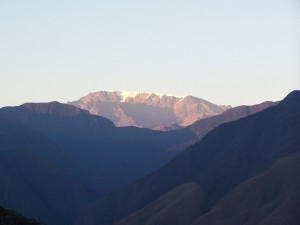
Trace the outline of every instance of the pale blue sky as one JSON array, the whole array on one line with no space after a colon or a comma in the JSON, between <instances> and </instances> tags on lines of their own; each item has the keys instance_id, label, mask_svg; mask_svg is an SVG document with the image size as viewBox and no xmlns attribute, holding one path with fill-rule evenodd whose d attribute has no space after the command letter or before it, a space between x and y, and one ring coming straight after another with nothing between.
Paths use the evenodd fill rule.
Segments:
<instances>
[{"instance_id":1,"label":"pale blue sky","mask_svg":"<svg viewBox=\"0 0 300 225\"><path fill-rule=\"evenodd\" d=\"M150 91L178 95L194 95L219 104L228 104L235 105L259 103L266 100L279 100L294 89L300 89L300 4L298 0L187 0L183 1L169 0L153 0L149 1L119 0L104 1L98 0L75 0L71 1L57 0L46 1L36 0L0 0L0 107L8 105L17 105L27 102L44 102L56 100L63 102L74 100L91 92L102 90Z\"/></svg>"}]
</instances>

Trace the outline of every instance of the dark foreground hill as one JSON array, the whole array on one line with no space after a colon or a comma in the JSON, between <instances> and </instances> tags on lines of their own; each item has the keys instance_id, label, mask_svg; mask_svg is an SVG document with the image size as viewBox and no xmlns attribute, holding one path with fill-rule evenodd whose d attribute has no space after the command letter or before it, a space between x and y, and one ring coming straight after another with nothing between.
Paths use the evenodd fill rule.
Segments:
<instances>
[{"instance_id":1,"label":"dark foreground hill","mask_svg":"<svg viewBox=\"0 0 300 225\"><path fill-rule=\"evenodd\" d=\"M32 219L28 219L21 215L22 214L17 213L14 211L5 209L2 207L0 207L0 225L41 225L36 220Z\"/></svg>"},{"instance_id":2,"label":"dark foreground hill","mask_svg":"<svg viewBox=\"0 0 300 225\"><path fill-rule=\"evenodd\" d=\"M245 118L221 125L206 135L202 140L181 153L160 169L115 193L94 203L87 207L77 220L78 225L108 224L129 225L160 225L171 224L189 225L228 224L232 225L277 224L300 224L299 211L300 211L299 166L300 142L300 91L294 91L277 105Z\"/></svg>"}]
</instances>

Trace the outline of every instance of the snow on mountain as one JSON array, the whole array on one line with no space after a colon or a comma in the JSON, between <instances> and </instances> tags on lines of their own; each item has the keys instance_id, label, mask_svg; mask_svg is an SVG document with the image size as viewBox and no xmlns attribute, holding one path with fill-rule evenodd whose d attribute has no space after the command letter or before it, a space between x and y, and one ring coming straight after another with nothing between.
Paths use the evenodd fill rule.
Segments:
<instances>
[{"instance_id":1,"label":"snow on mountain","mask_svg":"<svg viewBox=\"0 0 300 225\"><path fill-rule=\"evenodd\" d=\"M90 113L106 117L114 122L116 126L135 126L149 128L173 124L178 124L180 126L187 126L198 120L220 114L231 106L222 106L214 104L202 99L192 96L174 96L166 94L132 91L100 91L96 92L90 93L76 101L68 102L68 103L83 109L90 111Z\"/></svg>"}]
</instances>

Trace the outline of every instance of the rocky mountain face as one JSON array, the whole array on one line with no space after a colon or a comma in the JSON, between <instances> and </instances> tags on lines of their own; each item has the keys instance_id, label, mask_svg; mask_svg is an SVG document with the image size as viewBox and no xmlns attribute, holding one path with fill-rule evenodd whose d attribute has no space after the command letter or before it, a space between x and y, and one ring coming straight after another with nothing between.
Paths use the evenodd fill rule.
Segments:
<instances>
[{"instance_id":1,"label":"rocky mountain face","mask_svg":"<svg viewBox=\"0 0 300 225\"><path fill-rule=\"evenodd\" d=\"M207 134L201 141L191 146L158 170L118 191L96 201L83 211L76 224L85 225L105 224L130 225L163 225L167 224L182 225L207 225L211 224L244 225L300 224L300 194L299 163L300 147L300 91L294 91L278 104L247 117L220 125Z\"/></svg>"},{"instance_id":2,"label":"rocky mountain face","mask_svg":"<svg viewBox=\"0 0 300 225\"><path fill-rule=\"evenodd\" d=\"M139 92L98 91L98 92L91 93L76 101L68 102L68 103L80 108L87 110L91 113L96 115L100 115L109 119L117 126L134 126L146 128L152 128L164 130L170 130L170 124L177 124L177 126L173 126L174 129L181 126L187 126L198 120L220 114L231 107L217 105L196 97L190 96L179 97L162 94ZM165 124L167 128L164 128Z\"/></svg>"}]
</instances>

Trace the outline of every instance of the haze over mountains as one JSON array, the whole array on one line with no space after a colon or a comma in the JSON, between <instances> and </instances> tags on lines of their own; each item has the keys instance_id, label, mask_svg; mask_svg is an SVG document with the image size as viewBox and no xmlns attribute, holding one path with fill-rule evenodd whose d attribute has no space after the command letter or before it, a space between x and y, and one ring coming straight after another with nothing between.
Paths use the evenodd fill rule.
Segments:
<instances>
[{"instance_id":1,"label":"haze over mountains","mask_svg":"<svg viewBox=\"0 0 300 225\"><path fill-rule=\"evenodd\" d=\"M109 120L73 106L56 102L44 103L27 103L17 107L5 107L0 109L0 206L15 210L49 225L192 225L205 224L251 225L258 224L262 225L293 224L300 224L298 214L300 203L299 185L300 115L300 91L294 91L280 102L266 102L252 106L241 106L229 109L221 114L200 120L183 129L163 132L134 127L117 127Z\"/></svg>"},{"instance_id":2,"label":"haze over mountains","mask_svg":"<svg viewBox=\"0 0 300 225\"><path fill-rule=\"evenodd\" d=\"M116 126L133 126L163 130L177 129L181 126L184 127L193 123L197 120L203 119L211 116L220 114L231 107L229 106L220 106L199 98L192 96L174 96L163 94L140 92L101 91L97 92L91 93L76 101L68 102L75 106L89 111L93 114L103 116L113 121Z\"/></svg>"}]
</instances>

